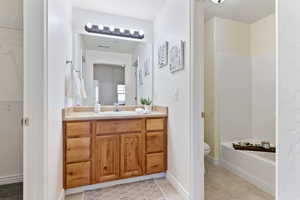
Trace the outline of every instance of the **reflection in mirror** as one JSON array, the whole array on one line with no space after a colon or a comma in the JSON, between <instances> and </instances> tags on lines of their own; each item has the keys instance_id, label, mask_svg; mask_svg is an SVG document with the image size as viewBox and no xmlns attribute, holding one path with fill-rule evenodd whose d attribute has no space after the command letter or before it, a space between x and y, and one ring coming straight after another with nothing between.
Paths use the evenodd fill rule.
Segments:
<instances>
[{"instance_id":1,"label":"reflection in mirror","mask_svg":"<svg viewBox=\"0 0 300 200\"><path fill-rule=\"evenodd\" d=\"M92 35L74 34L73 44L76 68L80 70L82 74L81 75L86 87L87 98L81 100L80 105L92 106L99 102L102 105L112 105L117 103L120 105L138 105L141 98L148 98L152 99L152 90L153 80L152 76L153 72L153 44L142 41L121 38Z\"/></svg>"},{"instance_id":2,"label":"reflection in mirror","mask_svg":"<svg viewBox=\"0 0 300 200\"><path fill-rule=\"evenodd\" d=\"M108 64L94 64L94 69L93 67L95 85L97 86L95 92L96 96L95 100L103 105L114 105L112 104L117 103L120 105L125 105L126 103L126 98L125 75L125 66Z\"/></svg>"}]
</instances>

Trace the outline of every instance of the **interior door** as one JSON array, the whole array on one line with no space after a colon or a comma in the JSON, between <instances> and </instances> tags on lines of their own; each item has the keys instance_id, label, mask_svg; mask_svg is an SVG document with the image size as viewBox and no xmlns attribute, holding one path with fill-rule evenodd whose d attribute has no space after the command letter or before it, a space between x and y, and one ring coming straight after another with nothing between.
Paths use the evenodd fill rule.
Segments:
<instances>
[{"instance_id":1,"label":"interior door","mask_svg":"<svg viewBox=\"0 0 300 200\"><path fill-rule=\"evenodd\" d=\"M121 135L121 177L124 178L132 177L142 175L143 173L144 163L143 159L144 155L144 149L142 141L142 134L140 133L132 133L130 134L125 134Z\"/></svg>"},{"instance_id":2,"label":"interior door","mask_svg":"<svg viewBox=\"0 0 300 200\"><path fill-rule=\"evenodd\" d=\"M110 135L106 136L97 136L96 139L96 182L101 182L113 180L119 178L120 167L119 163L120 159L120 152L119 135Z\"/></svg>"}]
</instances>

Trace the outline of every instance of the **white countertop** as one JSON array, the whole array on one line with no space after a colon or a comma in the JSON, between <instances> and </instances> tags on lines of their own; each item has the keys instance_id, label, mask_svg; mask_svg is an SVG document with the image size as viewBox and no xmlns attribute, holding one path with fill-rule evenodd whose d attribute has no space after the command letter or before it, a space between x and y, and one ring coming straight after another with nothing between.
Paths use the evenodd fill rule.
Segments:
<instances>
[{"instance_id":1,"label":"white countertop","mask_svg":"<svg viewBox=\"0 0 300 200\"><path fill-rule=\"evenodd\" d=\"M94 120L113 119L125 119L144 118L164 117L165 117L168 115L165 113L154 111L150 112L152 113L145 114L141 113L142 114L135 112L137 111L123 111L117 112L109 111L107 112L102 112L98 113L92 112L72 112L65 115L63 120L66 121L75 121Z\"/></svg>"}]
</instances>

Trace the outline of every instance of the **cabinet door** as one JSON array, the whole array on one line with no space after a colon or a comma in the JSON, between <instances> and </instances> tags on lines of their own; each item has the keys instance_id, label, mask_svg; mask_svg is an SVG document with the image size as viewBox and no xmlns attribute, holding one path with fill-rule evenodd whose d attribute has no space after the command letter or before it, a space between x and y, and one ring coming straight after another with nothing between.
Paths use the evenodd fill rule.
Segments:
<instances>
[{"instance_id":1,"label":"cabinet door","mask_svg":"<svg viewBox=\"0 0 300 200\"><path fill-rule=\"evenodd\" d=\"M96 181L99 182L114 180L119 178L119 167L120 151L119 136L117 135L110 135L108 136L97 136L96 139Z\"/></svg>"},{"instance_id":2,"label":"cabinet door","mask_svg":"<svg viewBox=\"0 0 300 200\"><path fill-rule=\"evenodd\" d=\"M90 174L91 167L91 163L89 162L80 162L82 163L78 163L68 164L66 166L66 188L72 188L87 185L91 184L91 172Z\"/></svg>"},{"instance_id":3,"label":"cabinet door","mask_svg":"<svg viewBox=\"0 0 300 200\"><path fill-rule=\"evenodd\" d=\"M143 160L144 154L144 146L142 140L142 134L140 133L134 133L130 134L125 134L121 135L121 177L124 178L132 177L142 175L143 173L143 168L144 158Z\"/></svg>"},{"instance_id":4,"label":"cabinet door","mask_svg":"<svg viewBox=\"0 0 300 200\"><path fill-rule=\"evenodd\" d=\"M165 171L165 164L164 153L162 152L160 153L147 154L146 159L146 174L152 174L161 172Z\"/></svg>"},{"instance_id":5,"label":"cabinet door","mask_svg":"<svg viewBox=\"0 0 300 200\"><path fill-rule=\"evenodd\" d=\"M69 163L79 162L88 161L90 160L90 156L91 140L88 136L87 138L68 138L66 141L66 162Z\"/></svg>"},{"instance_id":6,"label":"cabinet door","mask_svg":"<svg viewBox=\"0 0 300 200\"><path fill-rule=\"evenodd\" d=\"M66 136L69 137L79 137L90 136L91 134L91 123L89 122L67 122L66 125Z\"/></svg>"},{"instance_id":7,"label":"cabinet door","mask_svg":"<svg viewBox=\"0 0 300 200\"><path fill-rule=\"evenodd\" d=\"M146 135L146 152L149 153L161 152L164 151L164 132L148 132Z\"/></svg>"}]
</instances>

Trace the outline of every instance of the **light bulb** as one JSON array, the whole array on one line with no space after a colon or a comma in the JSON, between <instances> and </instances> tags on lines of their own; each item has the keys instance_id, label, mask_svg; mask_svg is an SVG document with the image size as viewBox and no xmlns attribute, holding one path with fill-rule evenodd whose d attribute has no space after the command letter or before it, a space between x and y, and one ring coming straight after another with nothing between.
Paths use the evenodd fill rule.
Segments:
<instances>
[{"instance_id":1,"label":"light bulb","mask_svg":"<svg viewBox=\"0 0 300 200\"><path fill-rule=\"evenodd\" d=\"M113 26L109 26L110 31L114 31L115 27Z\"/></svg>"},{"instance_id":2,"label":"light bulb","mask_svg":"<svg viewBox=\"0 0 300 200\"><path fill-rule=\"evenodd\" d=\"M89 23L85 26L87 26L87 28L91 29L92 28L92 24L90 23Z\"/></svg>"},{"instance_id":3,"label":"light bulb","mask_svg":"<svg viewBox=\"0 0 300 200\"><path fill-rule=\"evenodd\" d=\"M136 30L130 30L130 33L133 35L135 31Z\"/></svg>"},{"instance_id":4,"label":"light bulb","mask_svg":"<svg viewBox=\"0 0 300 200\"><path fill-rule=\"evenodd\" d=\"M102 25L98 25L99 30L103 30L104 26Z\"/></svg>"},{"instance_id":5,"label":"light bulb","mask_svg":"<svg viewBox=\"0 0 300 200\"><path fill-rule=\"evenodd\" d=\"M212 2L216 4L220 4L224 2L226 0L211 0Z\"/></svg>"}]
</instances>

